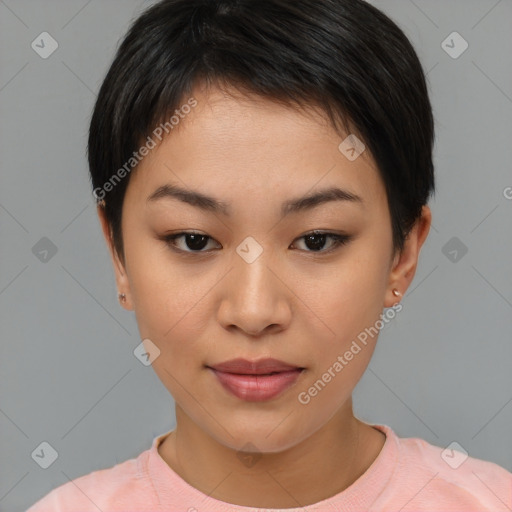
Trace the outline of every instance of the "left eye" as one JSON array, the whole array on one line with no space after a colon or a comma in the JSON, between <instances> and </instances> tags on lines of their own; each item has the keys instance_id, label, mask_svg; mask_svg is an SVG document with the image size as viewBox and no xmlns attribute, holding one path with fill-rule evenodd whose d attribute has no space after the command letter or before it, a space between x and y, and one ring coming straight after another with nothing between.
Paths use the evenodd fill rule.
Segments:
<instances>
[{"instance_id":1,"label":"left eye","mask_svg":"<svg viewBox=\"0 0 512 512\"><path fill-rule=\"evenodd\" d=\"M210 251L203 251L209 240L215 240L204 234L192 232L181 232L176 234L163 236L163 238L170 248L178 252L201 253ZM312 250L308 250L305 252L319 252L326 253L336 249L338 247L346 244L351 240L351 236L318 231L315 231L298 238L297 240L304 240L307 247ZM326 250L322 250L328 238L332 240L331 246ZM182 248L178 247L177 240L182 239Z\"/></svg>"},{"instance_id":2,"label":"left eye","mask_svg":"<svg viewBox=\"0 0 512 512\"><path fill-rule=\"evenodd\" d=\"M316 231L305 235L297 239L298 240L304 239L306 246L313 250L305 252L320 252L325 253L330 252L334 250L338 247L347 244L350 240L352 236L346 235L342 235L318 231ZM321 250L325 244L326 239L331 239L332 241L331 246L326 250Z\"/></svg>"}]
</instances>

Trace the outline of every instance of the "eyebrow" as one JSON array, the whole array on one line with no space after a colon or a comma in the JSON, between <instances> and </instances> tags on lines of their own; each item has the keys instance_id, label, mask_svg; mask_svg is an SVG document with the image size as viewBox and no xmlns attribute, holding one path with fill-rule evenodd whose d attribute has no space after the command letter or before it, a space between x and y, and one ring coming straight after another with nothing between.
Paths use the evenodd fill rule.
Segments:
<instances>
[{"instance_id":1,"label":"eyebrow","mask_svg":"<svg viewBox=\"0 0 512 512\"><path fill-rule=\"evenodd\" d=\"M230 204L199 192L183 188L170 184L165 184L157 189L147 198L146 202L148 203L163 199L176 199L200 209L206 211L214 213L221 213L227 216L231 215L231 211ZM281 206L281 216L283 217L288 214L305 211L326 203L336 201L343 201L350 202L364 206L364 201L359 195L337 187L331 187L297 198L285 201Z\"/></svg>"}]
</instances>

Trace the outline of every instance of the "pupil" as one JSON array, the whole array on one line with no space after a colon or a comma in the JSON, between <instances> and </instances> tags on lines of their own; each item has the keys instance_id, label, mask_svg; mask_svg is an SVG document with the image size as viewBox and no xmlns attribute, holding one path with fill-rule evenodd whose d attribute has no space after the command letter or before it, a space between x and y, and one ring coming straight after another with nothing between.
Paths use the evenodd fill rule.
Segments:
<instances>
[{"instance_id":1,"label":"pupil","mask_svg":"<svg viewBox=\"0 0 512 512\"><path fill-rule=\"evenodd\" d=\"M316 234L314 235L308 235L305 240L307 245L309 249L317 250L321 249L324 245L325 243L325 239L327 235L323 234L322 235ZM314 243L313 241L312 248L308 242L315 239L315 238L321 240L321 242L319 243Z\"/></svg>"},{"instance_id":2,"label":"pupil","mask_svg":"<svg viewBox=\"0 0 512 512\"><path fill-rule=\"evenodd\" d=\"M199 250L205 247L206 245L205 241L208 237L204 235L196 234L187 234L187 247L190 249L195 250ZM191 240L191 243L188 242Z\"/></svg>"}]
</instances>

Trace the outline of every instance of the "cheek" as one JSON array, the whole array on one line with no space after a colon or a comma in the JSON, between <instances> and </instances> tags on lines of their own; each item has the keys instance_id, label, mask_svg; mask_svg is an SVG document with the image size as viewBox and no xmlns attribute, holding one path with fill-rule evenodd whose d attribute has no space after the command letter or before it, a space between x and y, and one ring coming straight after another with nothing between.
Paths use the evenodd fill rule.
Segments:
<instances>
[{"instance_id":1,"label":"cheek","mask_svg":"<svg viewBox=\"0 0 512 512\"><path fill-rule=\"evenodd\" d=\"M331 266L325 276L316 279L316 283L309 283L314 291L310 291L305 302L310 306L317 318L322 320L325 333L324 339L329 339L340 348L367 327L373 324L382 311L387 279L385 261L369 256L367 251L363 248L347 256L346 260L340 259L339 264ZM305 289L299 293L307 293ZM304 282L303 279L296 282Z\"/></svg>"},{"instance_id":2,"label":"cheek","mask_svg":"<svg viewBox=\"0 0 512 512\"><path fill-rule=\"evenodd\" d=\"M153 364L154 370L170 390L179 392L179 385L174 382L173 377L179 382L183 382L203 364L205 355L199 344L208 331L208 324L214 316L208 297L218 279L218 275L210 273L184 272L184 266L175 263L171 264L170 259L161 254L151 259L133 257L130 278L130 287L136 299L135 313L141 339L149 338L160 350L160 354ZM173 376L171 378L166 370Z\"/></svg>"},{"instance_id":3,"label":"cheek","mask_svg":"<svg viewBox=\"0 0 512 512\"><path fill-rule=\"evenodd\" d=\"M347 399L369 364L380 331L377 327L383 311L383 303L386 286L386 260L379 254L369 252L368 248L361 244L360 248L331 270L330 275L320 282L316 288L315 296L308 296L308 303L314 305L316 331L323 334L314 338L322 344L322 349L316 353L315 362L308 385L314 387L310 389L303 389L311 399L311 403L316 402L318 406L330 408L334 404L341 404Z\"/></svg>"},{"instance_id":4,"label":"cheek","mask_svg":"<svg viewBox=\"0 0 512 512\"><path fill-rule=\"evenodd\" d=\"M366 346L360 345L355 354L349 349L350 345L332 355L323 367L317 372L312 374L310 380L298 390L297 399L299 410L306 412L309 408L313 408L317 411L310 417L315 417L318 422L323 423L327 417L332 414L351 397L354 389L367 367L372 354L374 347L369 344ZM346 358L350 352L350 361Z\"/></svg>"},{"instance_id":5,"label":"cheek","mask_svg":"<svg viewBox=\"0 0 512 512\"><path fill-rule=\"evenodd\" d=\"M152 335L158 338L170 337L182 319L192 311L195 305L205 293L204 289L207 284L198 276L189 270L185 271L185 266L172 259L169 249L165 247L165 242L154 239L149 234L141 233L136 236L135 231L125 241L127 270L129 277L131 293L134 299L135 312L141 333L148 337Z\"/></svg>"},{"instance_id":6,"label":"cheek","mask_svg":"<svg viewBox=\"0 0 512 512\"><path fill-rule=\"evenodd\" d=\"M331 298L323 296L324 309L319 313L333 332L322 327L324 335L320 337L311 332L311 337L316 340L315 345L317 349L313 353L310 343L311 365L310 376L298 392L303 394L296 397L301 407L315 409L316 421L321 423L349 398L368 365L374 351L379 332L375 327L382 311L378 301L374 301L375 288L368 287L369 294L362 293L362 289L359 285L355 297L349 297L335 293ZM321 350L318 349L320 341Z\"/></svg>"},{"instance_id":7,"label":"cheek","mask_svg":"<svg viewBox=\"0 0 512 512\"><path fill-rule=\"evenodd\" d=\"M149 338L158 346L164 359L175 366L177 358L192 361L194 357L188 358L189 355L195 355L196 362L198 357L197 342L204 334L206 327L206 320L210 314L206 309L209 303L201 299L209 289L204 282L198 282L196 287L192 281L185 282L177 278L171 282L146 280L141 290L139 284L137 304L135 312L141 336Z\"/></svg>"}]
</instances>

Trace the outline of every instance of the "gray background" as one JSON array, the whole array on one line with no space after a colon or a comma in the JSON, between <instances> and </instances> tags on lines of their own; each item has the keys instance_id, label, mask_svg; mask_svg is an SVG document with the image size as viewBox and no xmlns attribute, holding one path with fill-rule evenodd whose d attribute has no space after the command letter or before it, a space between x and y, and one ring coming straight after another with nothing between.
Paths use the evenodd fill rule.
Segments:
<instances>
[{"instance_id":1,"label":"gray background","mask_svg":"<svg viewBox=\"0 0 512 512\"><path fill-rule=\"evenodd\" d=\"M55 487L83 474L132 458L149 447L154 437L175 427L173 401L150 367L143 366L132 353L140 341L133 313L124 311L117 302L114 276L98 222L89 185L85 155L87 128L95 96L116 48L131 19L152 2L108 0L0 1L0 107L1 111L0 240L1 401L0 406L0 511L20 512ZM512 242L512 189L512 69L512 0L381 0L371 2L392 17L410 37L428 74L437 127L435 158L438 191L431 203L434 223L421 255L418 272L402 302L404 309L381 333L375 356L355 393L355 412L365 421L390 425L402 437L420 437L443 448L455 440L474 457L490 460L512 470ZM42 31L48 31L60 46L48 59L42 59L30 46ZM47 469L40 468L30 454L45 440L58 451L58 459ZM455 30L469 42L469 49L455 60L440 45ZM44 236L51 240L58 250L41 262L32 249Z\"/></svg>"}]
</instances>

